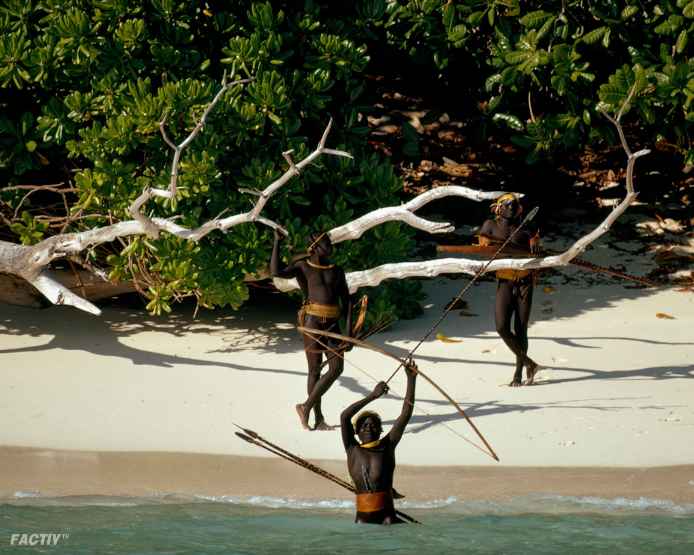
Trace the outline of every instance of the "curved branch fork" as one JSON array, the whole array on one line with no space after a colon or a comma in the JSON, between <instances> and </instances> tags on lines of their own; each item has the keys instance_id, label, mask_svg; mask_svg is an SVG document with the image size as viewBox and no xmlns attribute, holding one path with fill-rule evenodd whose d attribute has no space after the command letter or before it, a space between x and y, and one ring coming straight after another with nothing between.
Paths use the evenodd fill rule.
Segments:
<instances>
[{"instance_id":1,"label":"curved branch fork","mask_svg":"<svg viewBox=\"0 0 694 555\"><path fill-rule=\"evenodd\" d=\"M201 117L189 135L178 145L172 142L166 132L165 126L167 115L163 117L159 124L160 131L164 141L174 152L171 169L168 189L158 189L146 188L135 200L128 210L135 220L141 223L149 237L156 238L159 233L159 229L148 217L141 213L142 208L151 198L156 197L168 199L174 199L177 193L177 182L180 159L182 152L195 138L203 128L209 114L225 92L231 87L253 81L253 79L243 79L227 82L226 72L222 80L222 86L213 99L206 107Z\"/></svg>"},{"instance_id":2,"label":"curved branch fork","mask_svg":"<svg viewBox=\"0 0 694 555\"><path fill-rule=\"evenodd\" d=\"M22 277L37 288L44 296L54 304L70 305L93 314L100 314L100 310L90 302L78 296L54 279L45 268L52 260L78 253L88 248L122 237L141 235L157 236L162 230L186 240L198 241L213 230L225 231L237 225L245 223L258 222L287 234L286 230L274 221L260 216L262 210L271 196L303 169L323 154L351 158L350 154L344 151L326 148L325 144L332 125L331 118L316 149L295 165L291 159L291 151L284 153L284 157L290 162L290 167L276 180L258 194L258 200L250 211L222 219L215 218L194 229L188 229L174 222L175 218L147 218L139 212L140 207L152 196L170 198L175 192L175 178L169 191L151 189L144 191L131 207L135 219L77 233L62 234L50 237L33 246L26 246L0 241L0 271ZM182 144L184 148L194 134L190 135Z\"/></svg>"},{"instance_id":3,"label":"curved branch fork","mask_svg":"<svg viewBox=\"0 0 694 555\"><path fill-rule=\"evenodd\" d=\"M368 230L383 223L391 221L401 221L412 227L434 234L452 232L455 228L448 222L433 222L417 216L413 212L432 201L446 197L453 196L461 197L476 201L494 200L506 192L496 191L485 192L461 186L442 186L428 191L417 196L403 205L383 208L375 210L348 223L330 230L328 234L333 244L348 240L353 240L359 238Z\"/></svg>"}]
</instances>

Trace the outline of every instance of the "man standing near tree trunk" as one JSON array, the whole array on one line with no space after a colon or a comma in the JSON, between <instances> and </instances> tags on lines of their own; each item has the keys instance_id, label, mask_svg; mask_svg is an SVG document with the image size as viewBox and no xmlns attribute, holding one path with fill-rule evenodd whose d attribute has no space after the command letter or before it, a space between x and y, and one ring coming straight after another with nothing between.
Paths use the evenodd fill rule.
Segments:
<instances>
[{"instance_id":1,"label":"man standing near tree trunk","mask_svg":"<svg viewBox=\"0 0 694 555\"><path fill-rule=\"evenodd\" d=\"M276 230L270 267L272 277L296 278L304 295L305 300L298 314L299 325L310 328L340 333L339 320L343 314L346 319L346 335L351 336L352 303L345 277L344 271L329 260L332 250L332 243L326 233L311 234L307 254L283 268L280 267L279 244L282 237ZM321 406L321 398L343 371L344 362L341 356L329 356L333 350L350 350L351 346L344 347L334 340L327 338L320 339L304 334L303 338L308 367L307 399L295 407L303 427L310 430L329 430L330 426L326 423ZM328 355L328 371L321 377L320 372L323 354ZM313 429L309 425L309 418L312 409L315 419Z\"/></svg>"},{"instance_id":2,"label":"man standing near tree trunk","mask_svg":"<svg viewBox=\"0 0 694 555\"><path fill-rule=\"evenodd\" d=\"M533 384L535 375L540 366L527 356L528 346L528 328L531 310L535 276L533 272L528 270L500 270L496 272L497 284L495 306L495 318L496 330L506 344L516 356L515 374L509 385L515 387L522 385L522 369L526 367L526 385ZM496 218L492 220L486 220L478 233L479 245L501 245L513 234L519 224L522 207L517 197L512 193L508 193L498 198L491 206ZM534 253L539 244L539 234L532 235L524 230L514 234L508 246ZM513 319L513 331L510 330Z\"/></svg>"}]
</instances>

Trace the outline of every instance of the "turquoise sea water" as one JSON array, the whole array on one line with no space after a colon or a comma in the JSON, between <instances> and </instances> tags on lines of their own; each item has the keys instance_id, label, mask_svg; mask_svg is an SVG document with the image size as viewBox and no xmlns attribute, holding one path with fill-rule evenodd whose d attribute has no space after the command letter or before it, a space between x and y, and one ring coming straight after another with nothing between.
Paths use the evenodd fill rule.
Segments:
<instances>
[{"instance_id":1,"label":"turquoise sea water","mask_svg":"<svg viewBox=\"0 0 694 555\"><path fill-rule=\"evenodd\" d=\"M661 500L635 499L564 498L553 496L538 496L501 503L483 502L460 502L453 498L433 502L401 504L400 508L420 520L424 524L387 527L354 524L352 503L337 500L309 501L273 498L218 498L163 496L150 498L88 497L45 498L27 494L17 494L15 498L0 502L0 553L101 554L275 554L293 553L338 554L396 553L425 555L438 553L619 554L694 554L694 507ZM51 534L61 534L55 545L31 546L11 545L13 534L17 545L25 534Z\"/></svg>"}]
</instances>

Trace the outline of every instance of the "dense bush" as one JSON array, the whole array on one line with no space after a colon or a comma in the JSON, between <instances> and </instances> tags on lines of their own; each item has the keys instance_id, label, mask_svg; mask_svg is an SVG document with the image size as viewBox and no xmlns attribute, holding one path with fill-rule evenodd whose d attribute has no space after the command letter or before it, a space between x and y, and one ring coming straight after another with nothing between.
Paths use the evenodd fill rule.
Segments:
<instances>
[{"instance_id":1,"label":"dense bush","mask_svg":"<svg viewBox=\"0 0 694 555\"><path fill-rule=\"evenodd\" d=\"M635 108L647 141L661 141L677 151L684 163L694 164L694 150L691 143L691 128L694 121L694 63L690 56L694 31L694 0L671 0L654 2L599 0L464 0L457 2L441 2L434 0L414 0L390 2L373 0L361 3L386 7L385 38L395 50L405 54L417 66L412 70L439 80L440 87L449 87L459 105L474 109L479 103L483 119L492 119L499 126L508 128L514 141L526 149L530 161L549 156L559 150L574 150L612 135L613 129L605 119L596 115L597 106L612 109L621 105L635 81L638 90L630 107Z\"/></svg>"},{"instance_id":2,"label":"dense bush","mask_svg":"<svg viewBox=\"0 0 694 555\"><path fill-rule=\"evenodd\" d=\"M72 230L128 218L127 207L145 186L166 187L172 154L160 136L158 123L165 113L170 137L180 140L191 130L203 107L218 90L223 71L236 67L239 77L254 76L254 83L228 91L210 116L205 129L183 154L177 199L148 205L157 215L181 214L181 224L193 227L224 212L247 211L253 198L238 191L240 187L261 189L281 174L285 166L280 152L293 148L297 160L312 150L331 115L337 120L329 144L352 151L357 162L324 158L283 189L267 206L267 215L290 230L289 246L300 251L309 232L339 225L374 208L398 202L401 184L389 164L364 149L367 129L359 120L358 100L363 90L363 72L369 61L364 45L342 34L343 22L322 18L320 8L309 2L300 11L267 2L203 3L167 0L140 2L124 0L13 0L6 2L0 14L3 106L0 122L2 180L8 183L71 181L77 190L69 208ZM267 265L272 235L263 226L243 225L225 234L213 233L196 245L165 234L158 241L139 237L112 248L107 264L113 278L136 278L150 302L147 308L156 313L169 310L172 299L194 294L203 306L240 306L249 294L243 279ZM412 249L411 231L394 223L374 231L360 241L338 247L337 258L350 270L405 258ZM50 231L32 215L46 207L24 203L25 210L12 229L23 242L35 242ZM378 292L377 312L394 312L395 302L387 287ZM5 192L2 199L14 209L24 191ZM412 311L417 295L410 301L398 301L403 312ZM89 255L105 263L103 249Z\"/></svg>"}]
</instances>

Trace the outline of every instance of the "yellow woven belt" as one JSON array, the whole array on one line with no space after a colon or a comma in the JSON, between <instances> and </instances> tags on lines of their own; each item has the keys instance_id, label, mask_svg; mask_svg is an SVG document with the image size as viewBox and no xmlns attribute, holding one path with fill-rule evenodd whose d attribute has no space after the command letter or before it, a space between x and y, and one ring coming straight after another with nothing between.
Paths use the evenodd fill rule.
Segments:
<instances>
[{"instance_id":1,"label":"yellow woven belt","mask_svg":"<svg viewBox=\"0 0 694 555\"><path fill-rule=\"evenodd\" d=\"M496 271L496 278L499 279L514 281L517 281L526 277L531 274L529 270L517 270L505 269Z\"/></svg>"},{"instance_id":2,"label":"yellow woven belt","mask_svg":"<svg viewBox=\"0 0 694 555\"><path fill-rule=\"evenodd\" d=\"M335 305L325 305L313 302L309 302L304 305L303 309L306 314L318 317L325 318L333 318L335 319L340 317L340 310L339 306Z\"/></svg>"}]
</instances>

